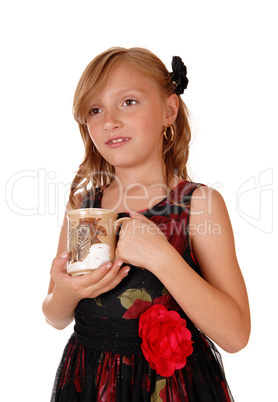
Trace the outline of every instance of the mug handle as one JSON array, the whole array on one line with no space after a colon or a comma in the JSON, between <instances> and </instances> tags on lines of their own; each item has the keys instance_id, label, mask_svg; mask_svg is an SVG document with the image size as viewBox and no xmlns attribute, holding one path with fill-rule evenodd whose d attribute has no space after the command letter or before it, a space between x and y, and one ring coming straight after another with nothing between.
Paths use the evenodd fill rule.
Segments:
<instances>
[{"instance_id":1,"label":"mug handle","mask_svg":"<svg viewBox=\"0 0 278 402\"><path fill-rule=\"evenodd\" d=\"M117 219L114 223L114 227L116 234L118 231L120 226L124 221L132 219L133 218L128 217L125 217Z\"/></svg>"}]
</instances>

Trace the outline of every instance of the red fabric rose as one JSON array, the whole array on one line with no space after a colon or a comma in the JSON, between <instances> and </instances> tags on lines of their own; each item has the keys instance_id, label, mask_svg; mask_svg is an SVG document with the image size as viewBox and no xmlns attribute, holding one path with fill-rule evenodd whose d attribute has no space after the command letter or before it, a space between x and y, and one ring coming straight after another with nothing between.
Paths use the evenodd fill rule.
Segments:
<instances>
[{"instance_id":1,"label":"red fabric rose","mask_svg":"<svg viewBox=\"0 0 278 402\"><path fill-rule=\"evenodd\" d=\"M167 377L172 375L176 369L182 369L186 364L186 358L192 353L193 349L191 338L191 333L186 326L186 320L181 318L177 312L173 311L168 311L163 305L155 304L140 316L139 325L139 335L142 339L141 349L146 359L149 363L152 369L162 376Z\"/></svg>"}]
</instances>

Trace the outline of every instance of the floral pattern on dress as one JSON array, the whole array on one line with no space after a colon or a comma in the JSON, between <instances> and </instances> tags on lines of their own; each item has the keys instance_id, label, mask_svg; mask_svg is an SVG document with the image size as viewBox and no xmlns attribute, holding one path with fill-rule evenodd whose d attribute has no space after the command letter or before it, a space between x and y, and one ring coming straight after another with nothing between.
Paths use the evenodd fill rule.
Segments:
<instances>
[{"instance_id":1,"label":"floral pattern on dress","mask_svg":"<svg viewBox=\"0 0 278 402\"><path fill-rule=\"evenodd\" d=\"M169 310L179 311L180 307L166 289L164 291L165 294L152 300L151 295L144 289L128 289L117 297L120 299L121 303L127 310L123 315L123 318L128 319L137 319L147 310L153 305L158 304L165 306Z\"/></svg>"},{"instance_id":2,"label":"floral pattern on dress","mask_svg":"<svg viewBox=\"0 0 278 402\"><path fill-rule=\"evenodd\" d=\"M188 214L186 210L180 214L170 214L168 217L164 216L154 216L149 219L156 224L166 237L170 244L182 255L188 246L188 235L187 230Z\"/></svg>"}]
</instances>

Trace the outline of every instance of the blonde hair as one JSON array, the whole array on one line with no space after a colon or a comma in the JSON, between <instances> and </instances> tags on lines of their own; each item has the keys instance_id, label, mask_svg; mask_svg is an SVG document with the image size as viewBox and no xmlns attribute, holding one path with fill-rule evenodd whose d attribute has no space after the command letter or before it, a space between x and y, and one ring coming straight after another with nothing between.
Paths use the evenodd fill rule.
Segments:
<instances>
[{"instance_id":1,"label":"blonde hair","mask_svg":"<svg viewBox=\"0 0 278 402\"><path fill-rule=\"evenodd\" d=\"M100 92L111 72L119 63L124 63L144 75L154 83L161 96L165 99L176 91L171 79L171 75L159 58L147 49L139 48L131 48L127 49L119 47L114 47L100 54L90 62L84 71L79 81L75 92L73 104L73 115L79 126L79 128L85 148L85 153L84 158L72 182L69 200L72 208L78 208L80 205L80 201L75 194L81 190L88 195L90 185L93 190L98 187L106 186L112 182L114 178L114 167L107 162L97 151L90 137L87 127L87 117L90 111L91 100ZM171 178L175 175L184 180L188 179L187 164L191 134L189 122L189 113L186 106L178 94L179 102L179 108L176 120L173 124L174 133L174 141L169 141L164 138L162 153L165 166L166 175L165 180L168 186Z\"/></svg>"}]
</instances>

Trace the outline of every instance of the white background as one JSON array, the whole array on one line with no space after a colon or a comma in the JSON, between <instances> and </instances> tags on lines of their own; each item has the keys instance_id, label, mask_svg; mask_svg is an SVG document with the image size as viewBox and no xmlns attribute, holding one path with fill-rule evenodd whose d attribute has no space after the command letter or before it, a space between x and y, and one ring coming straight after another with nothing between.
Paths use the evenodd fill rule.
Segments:
<instances>
[{"instance_id":1,"label":"white background","mask_svg":"<svg viewBox=\"0 0 278 402\"><path fill-rule=\"evenodd\" d=\"M271 401L275 399L277 372L272 363L277 361L277 257L277 225L274 221L273 207L276 202L277 172L277 140L278 133L277 114L278 80L276 2L268 0L254 1L239 0L181 1L148 0L132 1L81 0L15 1L2 2L0 13L1 61L1 208L2 212L1 243L1 359L2 374L1 401L49 402L54 375L65 344L72 331L72 326L63 331L58 331L47 325L41 312L41 303L47 292L50 264L55 255L61 221L70 183L83 155L83 145L71 113L73 93L78 80L87 63L100 52L111 46L142 46L154 51L171 70L171 55L180 55L188 67L189 85L184 98L193 116L194 131L189 164L192 179L216 187L225 198L234 228L238 258L248 287L252 314L252 333L249 345L238 354L230 355L223 352L226 374L236 402Z\"/></svg>"}]
</instances>

